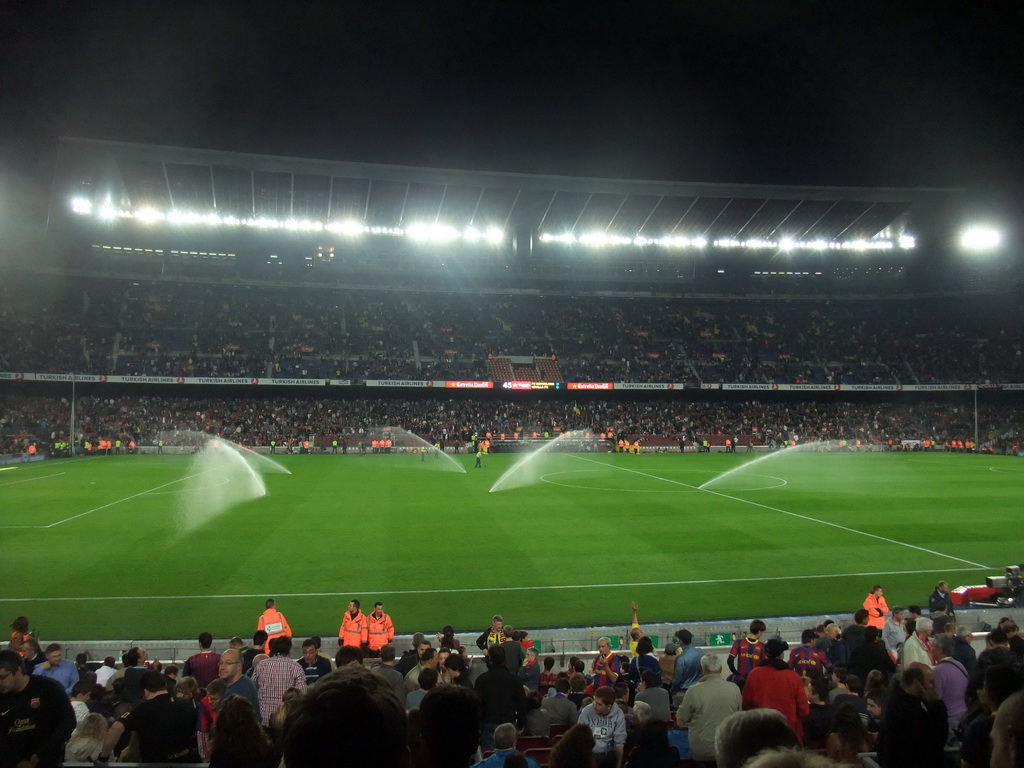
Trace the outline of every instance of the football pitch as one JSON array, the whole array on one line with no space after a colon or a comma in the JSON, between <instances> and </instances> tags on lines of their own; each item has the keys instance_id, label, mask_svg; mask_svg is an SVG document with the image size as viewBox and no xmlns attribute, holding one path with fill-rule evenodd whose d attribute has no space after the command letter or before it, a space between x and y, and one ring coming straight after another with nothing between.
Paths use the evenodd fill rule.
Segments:
<instances>
[{"instance_id":1,"label":"football pitch","mask_svg":"<svg viewBox=\"0 0 1024 768\"><path fill-rule=\"evenodd\" d=\"M1018 458L930 453L783 453L771 454L586 454L488 455L477 469L472 454L422 460L420 455L289 455L257 460L250 456L110 456L20 464L0 470L0 556L7 586L0 598L4 617L26 614L45 639L184 639L209 630L216 636L251 635L266 598L275 597L297 636L334 636L349 600L358 597L366 609L380 598L401 633L434 632L450 622L459 632L480 630L499 612L514 626L544 628L628 623L630 600L639 602L642 622L683 622L734 617L853 613L874 583L883 584L890 605L925 602L937 580L973 585L1024 559L1024 535L1020 520L1024 463ZM500 476L512 469L501 491L489 492Z\"/></svg>"}]
</instances>

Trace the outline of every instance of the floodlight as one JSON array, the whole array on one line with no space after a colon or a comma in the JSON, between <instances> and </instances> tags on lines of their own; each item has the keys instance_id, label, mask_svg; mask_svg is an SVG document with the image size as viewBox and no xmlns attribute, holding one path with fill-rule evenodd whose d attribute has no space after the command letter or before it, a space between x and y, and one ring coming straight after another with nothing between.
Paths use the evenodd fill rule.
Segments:
<instances>
[{"instance_id":1,"label":"floodlight","mask_svg":"<svg viewBox=\"0 0 1024 768\"><path fill-rule=\"evenodd\" d=\"M690 240L690 244L696 247L701 248L705 247L707 244L707 240L702 237L697 237Z\"/></svg>"},{"instance_id":2,"label":"floodlight","mask_svg":"<svg viewBox=\"0 0 1024 768\"><path fill-rule=\"evenodd\" d=\"M360 235L365 233L368 229L361 223L352 219L343 220L343 221L328 223L325 228L330 231L337 232L345 235L352 236Z\"/></svg>"},{"instance_id":3,"label":"floodlight","mask_svg":"<svg viewBox=\"0 0 1024 768\"><path fill-rule=\"evenodd\" d=\"M906 250L914 249L916 246L916 237L909 235L901 235L898 239L898 244L901 249Z\"/></svg>"},{"instance_id":4,"label":"floodlight","mask_svg":"<svg viewBox=\"0 0 1024 768\"><path fill-rule=\"evenodd\" d=\"M982 225L977 225L968 228L963 231L960 238L960 246L966 250L973 251L989 251L998 247L1001 243L1002 238L1000 232L994 228Z\"/></svg>"},{"instance_id":5,"label":"floodlight","mask_svg":"<svg viewBox=\"0 0 1024 768\"><path fill-rule=\"evenodd\" d=\"M779 247L784 251L789 251L793 249L796 245L795 241L791 238L785 237L780 240Z\"/></svg>"},{"instance_id":6,"label":"floodlight","mask_svg":"<svg viewBox=\"0 0 1024 768\"><path fill-rule=\"evenodd\" d=\"M117 210L110 204L106 204L101 206L98 213L99 218L103 220L113 220L118 214Z\"/></svg>"},{"instance_id":7,"label":"floodlight","mask_svg":"<svg viewBox=\"0 0 1024 768\"><path fill-rule=\"evenodd\" d=\"M504 240L504 234L503 230L497 227L489 227L485 234L485 238L492 244L501 244Z\"/></svg>"},{"instance_id":8,"label":"floodlight","mask_svg":"<svg viewBox=\"0 0 1024 768\"><path fill-rule=\"evenodd\" d=\"M81 197L76 197L71 199L71 208L74 213L82 215L88 215L92 213L93 209L93 203L88 199Z\"/></svg>"},{"instance_id":9,"label":"floodlight","mask_svg":"<svg viewBox=\"0 0 1024 768\"><path fill-rule=\"evenodd\" d=\"M406 230L406 235L413 239L434 242L447 242L459 238L459 232L453 226L437 223L431 224L415 223L409 226Z\"/></svg>"},{"instance_id":10,"label":"floodlight","mask_svg":"<svg viewBox=\"0 0 1024 768\"><path fill-rule=\"evenodd\" d=\"M138 208L134 213L134 218L144 222L149 222L160 221L165 218L164 214L157 210L151 207Z\"/></svg>"}]
</instances>

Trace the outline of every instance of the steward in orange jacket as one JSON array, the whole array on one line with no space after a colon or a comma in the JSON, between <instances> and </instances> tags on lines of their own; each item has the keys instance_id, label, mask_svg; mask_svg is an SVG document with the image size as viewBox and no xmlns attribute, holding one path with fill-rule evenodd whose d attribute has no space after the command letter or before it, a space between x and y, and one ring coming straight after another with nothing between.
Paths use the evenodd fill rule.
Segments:
<instances>
[{"instance_id":1,"label":"steward in orange jacket","mask_svg":"<svg viewBox=\"0 0 1024 768\"><path fill-rule=\"evenodd\" d=\"M863 603L863 608L868 611L868 615L867 625L880 629L884 629L885 617L889 610L886 602L883 596L883 588L879 585L875 585Z\"/></svg>"},{"instance_id":2,"label":"steward in orange jacket","mask_svg":"<svg viewBox=\"0 0 1024 768\"><path fill-rule=\"evenodd\" d=\"M374 605L374 611L366 617L368 632L368 643L371 654L378 655L380 648L392 641L395 634L392 620L390 616L383 612L383 605L380 601Z\"/></svg>"},{"instance_id":3,"label":"steward in orange jacket","mask_svg":"<svg viewBox=\"0 0 1024 768\"><path fill-rule=\"evenodd\" d=\"M269 598L266 602L266 609L259 619L257 629L266 631L268 638L264 648L264 652L269 654L269 644L272 639L282 636L292 637L292 631L284 615L277 610L275 601Z\"/></svg>"},{"instance_id":4,"label":"steward in orange jacket","mask_svg":"<svg viewBox=\"0 0 1024 768\"><path fill-rule=\"evenodd\" d=\"M339 630L339 645L349 646L360 648L368 643L368 624L367 617L360 611L360 602L354 598L349 604L348 609L344 615L342 624Z\"/></svg>"}]
</instances>

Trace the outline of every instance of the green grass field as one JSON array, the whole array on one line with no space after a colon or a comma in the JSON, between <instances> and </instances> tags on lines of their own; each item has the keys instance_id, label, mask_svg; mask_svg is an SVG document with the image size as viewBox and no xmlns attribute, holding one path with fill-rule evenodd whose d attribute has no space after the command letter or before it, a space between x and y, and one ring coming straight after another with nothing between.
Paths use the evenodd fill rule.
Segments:
<instances>
[{"instance_id":1,"label":"green grass field","mask_svg":"<svg viewBox=\"0 0 1024 768\"><path fill-rule=\"evenodd\" d=\"M472 455L455 457L467 472L434 471L446 461L409 456L301 455L275 457L292 474L263 474L267 495L231 505L258 481L242 458L165 456L97 457L19 465L0 471L0 559L6 572L3 615L26 614L43 636L71 639L189 638L206 629L218 636L251 635L266 597L275 596L298 636L336 633L348 599L383 600L400 633L437 630L447 622L464 632L483 628L497 611L516 626L541 628L626 623L630 599L639 602L644 622L853 612L875 582L884 584L890 605L924 601L939 578L956 585L978 583L1023 558L1024 534L1019 523L1024 463L1016 458L934 454L780 453L761 458L700 491L698 486L755 458L751 455L609 455L541 454L520 465L507 491L488 493L493 483L523 455L491 455L475 470Z\"/></svg>"}]
</instances>

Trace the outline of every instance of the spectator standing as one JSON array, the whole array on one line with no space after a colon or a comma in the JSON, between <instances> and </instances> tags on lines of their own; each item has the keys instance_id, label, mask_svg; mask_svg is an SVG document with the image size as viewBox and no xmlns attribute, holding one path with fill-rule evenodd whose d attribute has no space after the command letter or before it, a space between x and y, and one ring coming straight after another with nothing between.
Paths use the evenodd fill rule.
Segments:
<instances>
[{"instance_id":1,"label":"spectator standing","mask_svg":"<svg viewBox=\"0 0 1024 768\"><path fill-rule=\"evenodd\" d=\"M269 725L271 717L280 705L285 691L289 688L294 687L300 690L305 690L307 686L304 672L297 662L289 658L292 644L290 637L280 635L270 641L271 653L270 657L261 662L253 671L252 680L257 689L261 722L265 726Z\"/></svg>"},{"instance_id":2,"label":"spectator standing","mask_svg":"<svg viewBox=\"0 0 1024 768\"><path fill-rule=\"evenodd\" d=\"M70 695L72 688L79 680L78 670L74 662L63 658L63 647L58 643L51 643L45 649L45 661L34 668L31 674L43 676L60 684L66 694Z\"/></svg>"},{"instance_id":3,"label":"spectator standing","mask_svg":"<svg viewBox=\"0 0 1024 768\"><path fill-rule=\"evenodd\" d=\"M759 619L755 619L750 624L747 635L734 641L727 658L728 667L732 674L732 681L742 688L746 678L754 668L758 666L763 658L764 646L760 639L766 629L765 623Z\"/></svg>"},{"instance_id":4,"label":"spectator standing","mask_svg":"<svg viewBox=\"0 0 1024 768\"><path fill-rule=\"evenodd\" d=\"M788 648L787 642L772 637L765 645L765 658L759 666L752 671L748 677L742 693L742 709L766 708L775 709L784 715L789 725L797 736L798 741L802 741L803 727L803 720L809 713L809 704L800 677L782 660L782 656Z\"/></svg>"},{"instance_id":5,"label":"spectator standing","mask_svg":"<svg viewBox=\"0 0 1024 768\"><path fill-rule=\"evenodd\" d=\"M212 650L213 639L211 633L203 632L198 636L199 652L186 659L183 669L183 675L195 678L200 688L204 688L214 679L218 676L220 655Z\"/></svg>"},{"instance_id":6,"label":"spectator standing","mask_svg":"<svg viewBox=\"0 0 1024 768\"><path fill-rule=\"evenodd\" d=\"M741 708L743 696L738 685L722 678L722 657L710 654L702 656L700 663L703 674L699 681L687 691L676 713L677 722L685 723L689 730L689 742L690 756L696 761L698 766L713 765L715 758L715 734L720 724Z\"/></svg>"},{"instance_id":7,"label":"spectator standing","mask_svg":"<svg viewBox=\"0 0 1024 768\"><path fill-rule=\"evenodd\" d=\"M380 649L380 661L374 664L370 671L383 679L390 685L396 696L401 701L406 694L404 676L395 669L395 649L393 645L387 644Z\"/></svg>"},{"instance_id":8,"label":"spectator standing","mask_svg":"<svg viewBox=\"0 0 1024 768\"><path fill-rule=\"evenodd\" d=\"M258 712L260 704L258 692L255 684L250 676L242 674L242 656L237 650L229 649L222 654L219 664L219 678L225 682L226 686L223 696L240 695L247 699Z\"/></svg>"},{"instance_id":9,"label":"spectator standing","mask_svg":"<svg viewBox=\"0 0 1024 768\"><path fill-rule=\"evenodd\" d=\"M676 659L674 673L670 693L675 700L682 695L701 678L702 670L700 661L704 654L702 650L692 644L693 637L691 632L685 628L677 631L675 635L681 645L682 651Z\"/></svg>"},{"instance_id":10,"label":"spectator standing","mask_svg":"<svg viewBox=\"0 0 1024 768\"><path fill-rule=\"evenodd\" d=\"M884 768L928 768L943 765L943 752L948 728L946 707L936 694L934 675L930 664L914 661L902 672L898 683L893 689L883 714L883 726L877 746L880 765Z\"/></svg>"},{"instance_id":11,"label":"spectator standing","mask_svg":"<svg viewBox=\"0 0 1024 768\"><path fill-rule=\"evenodd\" d=\"M527 706L525 692L523 687L516 676L509 672L505 664L504 649L499 646L491 646L487 663L489 668L476 679L475 689L482 702L481 749L485 751L494 748L493 739L494 729L503 723L515 723L517 727L522 728L526 725Z\"/></svg>"},{"instance_id":12,"label":"spectator standing","mask_svg":"<svg viewBox=\"0 0 1024 768\"><path fill-rule=\"evenodd\" d=\"M64 754L64 744L76 728L75 716L67 695L60 683L44 676L26 675L23 657L16 651L0 651L0 752L5 762L15 766L27 763L42 768L48 768L59 765Z\"/></svg>"}]
</instances>

